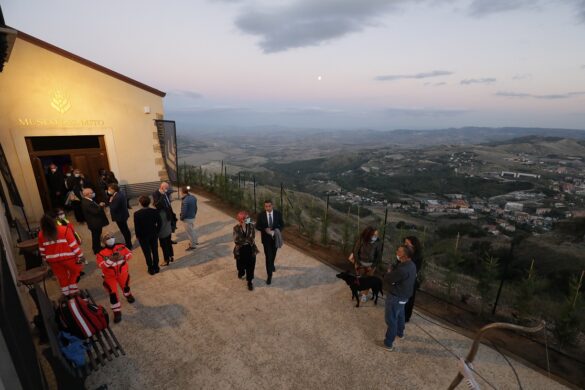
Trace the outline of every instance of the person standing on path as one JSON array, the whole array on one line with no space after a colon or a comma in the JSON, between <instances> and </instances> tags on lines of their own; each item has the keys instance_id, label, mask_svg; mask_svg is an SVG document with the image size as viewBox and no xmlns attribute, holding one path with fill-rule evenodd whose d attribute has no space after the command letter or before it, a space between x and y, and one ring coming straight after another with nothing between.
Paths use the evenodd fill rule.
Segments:
<instances>
[{"instance_id":1,"label":"person standing on path","mask_svg":"<svg viewBox=\"0 0 585 390\"><path fill-rule=\"evenodd\" d=\"M236 217L238 224L233 227L233 238L235 245L233 252L236 260L236 264L238 272L238 278L242 279L245 275L247 282L248 288L251 292L254 289L253 284L256 256L258 252L255 242L255 231L253 222L246 211L240 211Z\"/></svg>"},{"instance_id":2,"label":"person standing on path","mask_svg":"<svg viewBox=\"0 0 585 390\"><path fill-rule=\"evenodd\" d=\"M131 234L127 222L129 218L129 214L127 206L127 199L124 193L120 192L118 184L112 183L107 186L107 194L109 197L109 201L110 213L112 221L116 222L117 225L124 238L126 248L132 250L133 245L132 244Z\"/></svg>"},{"instance_id":3,"label":"person standing on path","mask_svg":"<svg viewBox=\"0 0 585 390\"><path fill-rule=\"evenodd\" d=\"M388 293L385 306L385 320L387 327L385 338L381 347L388 351L394 351L394 341L397 335L400 338L404 337L405 319L405 305L412 295L416 278L416 265L411 261L412 253L411 249L404 245L402 245L397 248L396 254L399 264L384 276L384 281L388 288Z\"/></svg>"},{"instance_id":4,"label":"person standing on path","mask_svg":"<svg viewBox=\"0 0 585 390\"><path fill-rule=\"evenodd\" d=\"M83 197L81 200L81 209L86 222L92 236L92 249L95 255L101 250L101 236L103 227L109 224L107 217L104 210L105 205L102 201L99 205L94 201L95 193L92 188L85 188L83 191Z\"/></svg>"},{"instance_id":5,"label":"person standing on path","mask_svg":"<svg viewBox=\"0 0 585 390\"><path fill-rule=\"evenodd\" d=\"M182 202L181 206L180 219L183 223L187 234L189 239L189 244L186 249L187 251L194 250L198 244L197 237L196 233L194 229L194 224L197 212L197 201L196 197L189 192L189 188L184 186L185 187L181 187L181 192Z\"/></svg>"},{"instance_id":6,"label":"person standing on path","mask_svg":"<svg viewBox=\"0 0 585 390\"><path fill-rule=\"evenodd\" d=\"M273 205L271 200L265 200L264 205L264 212L260 213L257 220L256 229L261 232L261 240L263 245L266 261L266 268L267 278L266 282L269 286L272 281L272 275L275 270L275 259L278 248L276 238L281 237L281 233L284 228L284 222L281 213L277 210L273 209Z\"/></svg>"},{"instance_id":7,"label":"person standing on path","mask_svg":"<svg viewBox=\"0 0 585 390\"><path fill-rule=\"evenodd\" d=\"M160 271L159 265L158 242L158 236L162 223L161 217L158 210L149 207L151 201L149 197L144 195L139 198L139 202L142 207L143 208L134 213L134 221L135 233L145 257L149 275L153 275Z\"/></svg>"}]
</instances>

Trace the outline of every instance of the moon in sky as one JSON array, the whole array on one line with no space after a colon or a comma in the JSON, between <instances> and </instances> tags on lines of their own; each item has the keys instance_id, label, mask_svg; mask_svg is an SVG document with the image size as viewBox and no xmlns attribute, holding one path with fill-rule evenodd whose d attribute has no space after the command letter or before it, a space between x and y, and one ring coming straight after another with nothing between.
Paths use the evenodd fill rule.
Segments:
<instances>
[{"instance_id":1,"label":"moon in sky","mask_svg":"<svg viewBox=\"0 0 585 390\"><path fill-rule=\"evenodd\" d=\"M318 76L317 79L319 81L323 80L322 79L322 76Z\"/></svg>"}]
</instances>

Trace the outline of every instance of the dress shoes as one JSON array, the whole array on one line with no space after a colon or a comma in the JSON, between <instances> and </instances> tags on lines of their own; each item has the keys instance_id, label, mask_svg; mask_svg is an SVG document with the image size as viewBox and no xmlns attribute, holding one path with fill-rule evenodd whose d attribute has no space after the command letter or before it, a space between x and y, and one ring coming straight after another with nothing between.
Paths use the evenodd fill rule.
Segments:
<instances>
[{"instance_id":1,"label":"dress shoes","mask_svg":"<svg viewBox=\"0 0 585 390\"><path fill-rule=\"evenodd\" d=\"M272 277L271 275L269 276L268 277L266 281L266 284L269 285L270 285L272 281Z\"/></svg>"},{"instance_id":2,"label":"dress shoes","mask_svg":"<svg viewBox=\"0 0 585 390\"><path fill-rule=\"evenodd\" d=\"M248 289L249 291L253 291L254 287L252 282L250 280L247 284Z\"/></svg>"}]
</instances>

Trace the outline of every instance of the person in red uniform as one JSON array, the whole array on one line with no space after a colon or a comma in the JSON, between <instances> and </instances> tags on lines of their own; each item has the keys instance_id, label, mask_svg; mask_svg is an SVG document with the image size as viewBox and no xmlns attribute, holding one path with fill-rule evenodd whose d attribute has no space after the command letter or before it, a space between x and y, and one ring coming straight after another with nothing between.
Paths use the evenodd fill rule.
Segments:
<instances>
[{"instance_id":1,"label":"person in red uniform","mask_svg":"<svg viewBox=\"0 0 585 390\"><path fill-rule=\"evenodd\" d=\"M96 254L96 261L99 268L101 269L104 281L103 285L108 293L110 298L111 307L114 314L114 322L119 323L122 318L120 301L118 297L118 284L122 289L123 293L129 303L136 302L131 292L129 284L130 278L128 270L128 261L132 256L131 251L122 244L116 244L115 239L111 234L107 233L102 236L103 249Z\"/></svg>"},{"instance_id":2,"label":"person in red uniform","mask_svg":"<svg viewBox=\"0 0 585 390\"><path fill-rule=\"evenodd\" d=\"M47 262L59 282L63 295L68 296L79 293L77 282L82 268L81 262L84 260L82 251L75 237L73 229L67 226L59 226L54 216L46 213L41 219L40 223L41 229L38 236L39 250L43 260Z\"/></svg>"}]
</instances>

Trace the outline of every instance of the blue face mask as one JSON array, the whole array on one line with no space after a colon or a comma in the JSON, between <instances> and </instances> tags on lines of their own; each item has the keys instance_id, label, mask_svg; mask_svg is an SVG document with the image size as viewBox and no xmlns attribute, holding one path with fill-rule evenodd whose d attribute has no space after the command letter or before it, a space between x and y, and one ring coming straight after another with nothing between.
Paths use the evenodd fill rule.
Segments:
<instances>
[{"instance_id":1,"label":"blue face mask","mask_svg":"<svg viewBox=\"0 0 585 390\"><path fill-rule=\"evenodd\" d=\"M251 218L249 217L247 217L244 221L245 224L251 224L252 222Z\"/></svg>"}]
</instances>

